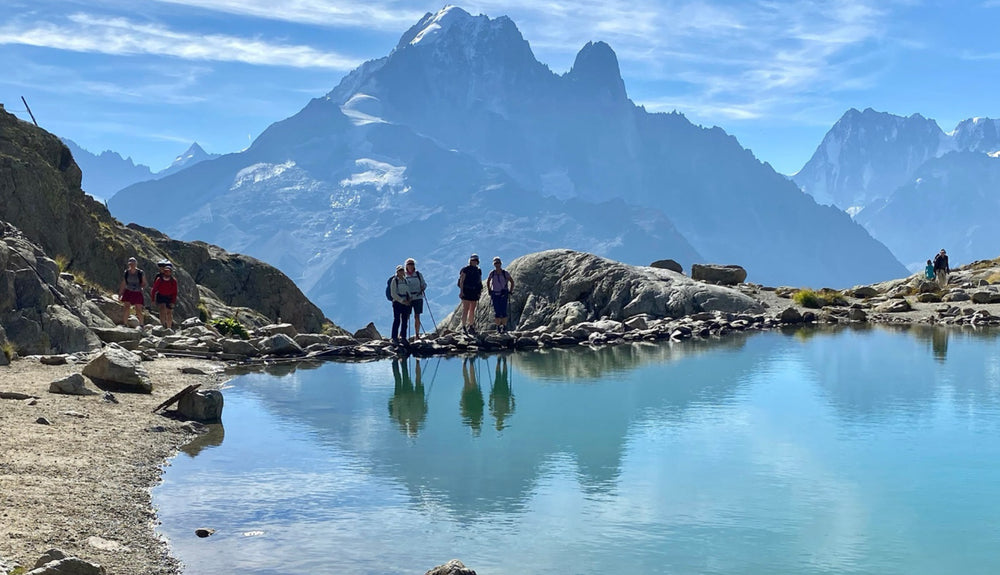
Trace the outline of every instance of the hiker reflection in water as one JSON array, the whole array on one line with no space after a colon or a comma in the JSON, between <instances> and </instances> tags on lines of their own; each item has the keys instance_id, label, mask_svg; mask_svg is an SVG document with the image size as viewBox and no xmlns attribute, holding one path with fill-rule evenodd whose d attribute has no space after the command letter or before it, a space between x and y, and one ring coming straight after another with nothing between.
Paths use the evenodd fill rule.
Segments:
<instances>
[{"instance_id":1,"label":"hiker reflection in water","mask_svg":"<svg viewBox=\"0 0 1000 575\"><path fill-rule=\"evenodd\" d=\"M464 423L470 426L474 435L478 436L481 432L484 413L484 401L483 394L477 379L475 362L475 358L464 358L462 366L462 370L464 383L460 401L460 412Z\"/></svg>"},{"instance_id":2,"label":"hiker reflection in water","mask_svg":"<svg viewBox=\"0 0 1000 575\"><path fill-rule=\"evenodd\" d=\"M415 381L411 379L408 367L408 362L393 358L392 367L394 382L394 394L388 401L389 414L398 424L401 431L405 432L409 437L415 437L425 420L428 409L421 374L420 360L416 359L415 372Z\"/></svg>"},{"instance_id":3,"label":"hiker reflection in water","mask_svg":"<svg viewBox=\"0 0 1000 575\"><path fill-rule=\"evenodd\" d=\"M495 422L496 430L501 431L505 426L505 420L508 416L512 415L515 409L515 402L510 383L507 361L507 357L498 357L496 363L494 381L490 391L489 402L490 413L495 417L496 423Z\"/></svg>"},{"instance_id":4,"label":"hiker reflection in water","mask_svg":"<svg viewBox=\"0 0 1000 575\"><path fill-rule=\"evenodd\" d=\"M948 330L941 328L935 328L932 332L932 339L931 337L933 356L939 362L944 362L947 358L949 333Z\"/></svg>"}]
</instances>

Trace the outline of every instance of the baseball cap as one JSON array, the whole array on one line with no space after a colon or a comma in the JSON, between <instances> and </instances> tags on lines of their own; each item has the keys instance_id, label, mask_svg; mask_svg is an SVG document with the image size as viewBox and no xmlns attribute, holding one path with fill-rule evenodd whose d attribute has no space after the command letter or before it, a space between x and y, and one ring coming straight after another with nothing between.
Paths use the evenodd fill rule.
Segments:
<instances>
[{"instance_id":1,"label":"baseball cap","mask_svg":"<svg viewBox=\"0 0 1000 575\"><path fill-rule=\"evenodd\" d=\"M127 261L129 262L127 263L137 262L137 259L134 257L129 257Z\"/></svg>"},{"instance_id":2,"label":"baseball cap","mask_svg":"<svg viewBox=\"0 0 1000 575\"><path fill-rule=\"evenodd\" d=\"M468 258L471 260L479 261L479 257L478 254L474 253Z\"/></svg>"}]
</instances>

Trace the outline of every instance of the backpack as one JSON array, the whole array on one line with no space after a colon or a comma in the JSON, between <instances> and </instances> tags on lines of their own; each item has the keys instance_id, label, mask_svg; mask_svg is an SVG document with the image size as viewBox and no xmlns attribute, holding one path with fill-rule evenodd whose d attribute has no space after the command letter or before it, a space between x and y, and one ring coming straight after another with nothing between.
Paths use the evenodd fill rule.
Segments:
<instances>
[{"instance_id":1,"label":"backpack","mask_svg":"<svg viewBox=\"0 0 1000 575\"><path fill-rule=\"evenodd\" d=\"M385 291L385 296L388 301L393 301L391 293L391 284L393 280L396 277L395 274L387 279Z\"/></svg>"}]
</instances>

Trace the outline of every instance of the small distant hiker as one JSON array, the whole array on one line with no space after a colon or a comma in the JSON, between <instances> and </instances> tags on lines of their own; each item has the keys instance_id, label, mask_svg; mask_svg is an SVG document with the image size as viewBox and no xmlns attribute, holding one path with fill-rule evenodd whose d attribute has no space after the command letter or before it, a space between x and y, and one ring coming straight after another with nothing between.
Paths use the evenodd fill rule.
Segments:
<instances>
[{"instance_id":1,"label":"small distant hiker","mask_svg":"<svg viewBox=\"0 0 1000 575\"><path fill-rule=\"evenodd\" d=\"M158 306L162 325L168 329L172 329L173 321L173 309L177 301L178 293L178 283L175 277L173 277L173 266L169 261L165 261L158 262L159 272L154 280L151 292L151 299Z\"/></svg>"},{"instance_id":2,"label":"small distant hiker","mask_svg":"<svg viewBox=\"0 0 1000 575\"><path fill-rule=\"evenodd\" d=\"M495 320L495 328L498 333L505 332L508 319L508 309L509 297L513 290L514 286L514 281L510 273L502 268L502 262L500 257L494 257L493 262L494 268L488 276L486 284L489 292L494 310Z\"/></svg>"},{"instance_id":3,"label":"small distant hiker","mask_svg":"<svg viewBox=\"0 0 1000 575\"><path fill-rule=\"evenodd\" d=\"M948 257L944 248L934 257L933 266L938 285L943 288L947 285L948 275L950 271Z\"/></svg>"},{"instance_id":4,"label":"small distant hiker","mask_svg":"<svg viewBox=\"0 0 1000 575\"><path fill-rule=\"evenodd\" d=\"M462 330L467 333L475 333L475 312L482 290L482 271L479 267L479 256L473 252L469 259L469 264L461 269L457 285L460 289L460 299L462 303L462 311L461 320Z\"/></svg>"},{"instance_id":5,"label":"small distant hiker","mask_svg":"<svg viewBox=\"0 0 1000 575\"><path fill-rule=\"evenodd\" d=\"M925 279L930 280L935 280L935 270L933 265L932 260L928 259L926 263L925 270Z\"/></svg>"},{"instance_id":6,"label":"small distant hiker","mask_svg":"<svg viewBox=\"0 0 1000 575\"><path fill-rule=\"evenodd\" d=\"M123 316L122 325L127 325L133 305L140 327L144 324L143 310L144 302L143 290L147 286L143 271L137 267L137 261L136 257L130 257L127 262L127 267L124 271L119 288L119 298L123 305Z\"/></svg>"},{"instance_id":7,"label":"small distant hiker","mask_svg":"<svg viewBox=\"0 0 1000 575\"><path fill-rule=\"evenodd\" d=\"M391 340L393 344L402 343L405 347L411 308L409 294L407 290L407 282L403 265L397 265L395 275L389 279L389 294L392 300L393 314L393 321L391 329Z\"/></svg>"},{"instance_id":8,"label":"small distant hiker","mask_svg":"<svg viewBox=\"0 0 1000 575\"><path fill-rule=\"evenodd\" d=\"M421 273L415 268L415 260L409 257L405 262L405 273L406 287L414 317L414 338L419 337L421 330L421 314L423 313L424 299L424 295L427 285Z\"/></svg>"}]
</instances>

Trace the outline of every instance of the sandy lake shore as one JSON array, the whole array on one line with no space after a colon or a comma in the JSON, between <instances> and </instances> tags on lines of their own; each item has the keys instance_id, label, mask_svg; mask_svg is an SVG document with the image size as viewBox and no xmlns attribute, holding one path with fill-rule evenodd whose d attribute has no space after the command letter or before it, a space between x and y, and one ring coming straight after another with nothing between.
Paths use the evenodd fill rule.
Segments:
<instances>
[{"instance_id":1,"label":"sandy lake shore","mask_svg":"<svg viewBox=\"0 0 1000 575\"><path fill-rule=\"evenodd\" d=\"M48 367L30 356L0 368L0 391L27 394L39 399L0 399L0 563L15 561L29 570L42 553L54 547L103 566L113 575L163 575L181 573L180 564L169 555L168 543L155 534L156 516L152 505L150 488L158 483L164 463L186 443L199 436L182 422L151 412L153 408L189 384L200 383L203 388L219 388L226 379L218 362L188 359L165 358L143 363L155 386L152 394L115 393L118 404L105 400L100 393L87 396L60 395L48 392L50 382L83 370L84 363ZM180 373L181 367L197 367L210 375ZM51 424L35 423L40 418L46 418Z\"/></svg>"}]
</instances>

